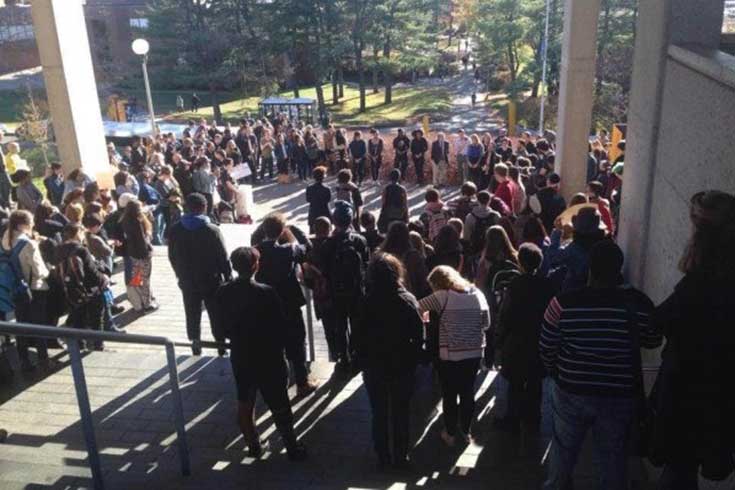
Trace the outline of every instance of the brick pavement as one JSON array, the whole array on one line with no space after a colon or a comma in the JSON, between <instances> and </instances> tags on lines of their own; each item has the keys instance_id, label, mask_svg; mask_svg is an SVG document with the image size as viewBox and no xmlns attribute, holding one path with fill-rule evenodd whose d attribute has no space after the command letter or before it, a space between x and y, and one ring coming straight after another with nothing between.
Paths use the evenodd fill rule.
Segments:
<instances>
[{"instance_id":1,"label":"brick pavement","mask_svg":"<svg viewBox=\"0 0 735 490\"><path fill-rule=\"evenodd\" d=\"M292 398L299 436L309 447L310 461L291 465L286 459L268 413L258 407L258 426L271 445L263 461L253 461L247 456L235 422L234 384L228 360L214 357L192 357L182 348L177 353L192 462L192 477L181 477L163 352L159 348L108 344L105 352L86 354L84 363L107 488L258 489L416 489L420 488L517 490L539 488L541 477L540 456L535 438L519 438L491 430L490 422L497 403L495 372L483 372L478 378L478 444L449 450L439 442L440 421L438 387L429 368L420 369L412 410L413 471L402 473L377 473L371 446L369 405L360 376L345 381L333 378L319 324L315 324L316 357L311 374L322 383L319 391L305 399ZM0 445L0 489L89 488L91 483L68 359L62 351L54 351L62 365L55 373L25 375L0 390L0 426L9 432L8 440ZM129 332L162 335L179 340L185 339L183 307L164 248L157 248L154 259L153 290L162 306L158 312L141 318L129 318ZM270 186L255 189L257 205L254 213L257 219L275 207L295 222L304 223L305 210L297 187ZM576 489L592 489L595 483L588 458L583 458ZM247 241L251 226L226 229L228 246ZM378 206L377 192L364 193L370 209ZM421 203L421 190L412 189L411 204ZM205 338L210 338L205 324Z\"/></svg>"}]
</instances>

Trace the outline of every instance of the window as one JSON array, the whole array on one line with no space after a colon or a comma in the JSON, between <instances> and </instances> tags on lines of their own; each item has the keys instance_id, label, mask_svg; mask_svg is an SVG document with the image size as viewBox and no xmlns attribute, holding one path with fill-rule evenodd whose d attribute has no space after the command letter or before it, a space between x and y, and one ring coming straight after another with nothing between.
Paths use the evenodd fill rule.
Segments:
<instances>
[{"instance_id":1,"label":"window","mask_svg":"<svg viewBox=\"0 0 735 490\"><path fill-rule=\"evenodd\" d=\"M33 26L29 24L27 25L0 25L0 42L8 42L28 40L34 39Z\"/></svg>"},{"instance_id":2,"label":"window","mask_svg":"<svg viewBox=\"0 0 735 490\"><path fill-rule=\"evenodd\" d=\"M148 27L148 19L146 18L130 18L130 26L137 29L146 30Z\"/></svg>"}]
</instances>

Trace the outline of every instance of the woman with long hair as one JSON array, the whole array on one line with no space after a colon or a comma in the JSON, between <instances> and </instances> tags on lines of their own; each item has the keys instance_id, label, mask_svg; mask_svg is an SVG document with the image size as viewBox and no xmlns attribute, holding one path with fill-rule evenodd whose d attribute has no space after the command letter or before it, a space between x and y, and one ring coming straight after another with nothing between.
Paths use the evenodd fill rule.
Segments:
<instances>
[{"instance_id":1,"label":"woman with long hair","mask_svg":"<svg viewBox=\"0 0 735 490\"><path fill-rule=\"evenodd\" d=\"M16 291L14 297L7 298L3 297L0 303L0 314L4 319L9 312L15 310L16 321L42 325L51 325L47 307L49 287L47 281L49 273L42 257L38 242L33 239L33 229L34 225L33 216L28 210L18 210L11 213L8 224L0 245L1 252L10 256L11 263L16 267L23 285L22 291ZM33 369L28 352L29 345L35 347L40 361L44 363L48 362L47 344L45 339L18 338L18 352L23 370Z\"/></svg>"},{"instance_id":2,"label":"woman with long hair","mask_svg":"<svg viewBox=\"0 0 735 490\"><path fill-rule=\"evenodd\" d=\"M423 340L423 326L416 299L404 286L405 271L400 260L391 254L377 254L370 263L367 274L368 288L366 303L370 305L359 329L356 329L354 341L372 411L372 428L374 447L377 454L379 466L383 467L391 463L398 467L404 466L408 463L410 402L415 380L415 373Z\"/></svg>"},{"instance_id":3,"label":"woman with long hair","mask_svg":"<svg viewBox=\"0 0 735 490\"><path fill-rule=\"evenodd\" d=\"M480 259L479 268L476 280L476 285L488 293L492 288L492 283L496 274L499 272L507 270L517 270L518 266L517 255L517 251L513 246L507 233L503 227L499 225L494 225L488 229L486 233L485 246Z\"/></svg>"},{"instance_id":4,"label":"woman with long hair","mask_svg":"<svg viewBox=\"0 0 735 490\"><path fill-rule=\"evenodd\" d=\"M456 228L448 224L442 227L435 238L433 244L434 253L432 257L427 260L427 266L430 270L440 265L444 265L452 267L462 274L464 260L463 249L460 239L461 235L458 233Z\"/></svg>"},{"instance_id":5,"label":"woman with long hair","mask_svg":"<svg viewBox=\"0 0 735 490\"><path fill-rule=\"evenodd\" d=\"M136 199L128 202L120 219L120 223L124 236L124 245L132 264L132 272L129 283L127 285L128 297L136 311L145 313L157 310L158 306L151 292L152 252L151 240L152 236L152 226L151 222L144 212L141 202Z\"/></svg>"},{"instance_id":6,"label":"woman with long hair","mask_svg":"<svg viewBox=\"0 0 735 490\"><path fill-rule=\"evenodd\" d=\"M380 252L394 255L401 261L406 271L406 286L408 290L418 298L422 298L430 293L430 289L427 279L428 273L425 262L425 257L417 250L412 245L409 235L409 230L407 224L403 222L396 221L391 224L388 229L385 240L379 249Z\"/></svg>"},{"instance_id":7,"label":"woman with long hair","mask_svg":"<svg viewBox=\"0 0 735 490\"><path fill-rule=\"evenodd\" d=\"M735 394L732 377L732 354L735 350L735 331L733 327L732 300L735 296L735 256L731 250L735 239L735 196L718 191L696 193L691 200L690 215L693 231L679 266L684 276L673 292L655 311L652 321L666 337L659 374L651 395L651 403L657 416L655 422L654 457L665 464L659 488L663 490L697 490L700 475L709 480L724 480L733 472L735 447Z\"/></svg>"},{"instance_id":8,"label":"woman with long hair","mask_svg":"<svg viewBox=\"0 0 735 490\"><path fill-rule=\"evenodd\" d=\"M489 328L490 318L488 305L482 293L450 266L439 266L431 271L428 280L434 293L419 301L421 313L432 312L439 315L439 330L438 340L439 354L438 369L442 391L442 401L445 427L441 434L442 440L450 447L455 445L458 437L468 443L471 437L471 426L474 416L474 384L485 344L485 331Z\"/></svg>"}]
</instances>

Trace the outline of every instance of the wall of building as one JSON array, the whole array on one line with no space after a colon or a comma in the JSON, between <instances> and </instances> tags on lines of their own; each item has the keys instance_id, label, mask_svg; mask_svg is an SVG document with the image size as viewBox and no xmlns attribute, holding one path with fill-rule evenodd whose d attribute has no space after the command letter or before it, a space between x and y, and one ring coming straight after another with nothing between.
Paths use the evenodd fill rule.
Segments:
<instances>
[{"instance_id":1,"label":"wall of building","mask_svg":"<svg viewBox=\"0 0 735 490\"><path fill-rule=\"evenodd\" d=\"M662 299L680 277L676 266L689 234L688 205L690 197L701 190L714 189L735 192L735 167L733 159L735 144L735 72L732 71L731 83L725 83L725 77L714 78L702 65L709 58L674 48L667 62L658 145L658 162L653 178L652 207L644 288L657 299ZM725 55L718 55L721 61Z\"/></svg>"}]
</instances>

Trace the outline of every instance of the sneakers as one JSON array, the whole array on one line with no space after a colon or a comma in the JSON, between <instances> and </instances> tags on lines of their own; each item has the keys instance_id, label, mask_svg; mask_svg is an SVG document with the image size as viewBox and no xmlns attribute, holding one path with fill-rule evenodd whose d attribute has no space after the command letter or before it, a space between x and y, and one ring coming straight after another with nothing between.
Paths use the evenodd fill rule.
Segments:
<instances>
[{"instance_id":1,"label":"sneakers","mask_svg":"<svg viewBox=\"0 0 735 490\"><path fill-rule=\"evenodd\" d=\"M445 428L441 433L440 436L443 442L449 447L455 447L456 443L456 439L455 436L450 435L446 430Z\"/></svg>"},{"instance_id":2,"label":"sneakers","mask_svg":"<svg viewBox=\"0 0 735 490\"><path fill-rule=\"evenodd\" d=\"M297 397L304 397L309 395L315 392L319 385L310 381L307 381L297 387Z\"/></svg>"},{"instance_id":3,"label":"sneakers","mask_svg":"<svg viewBox=\"0 0 735 490\"><path fill-rule=\"evenodd\" d=\"M122 306L118 305L113 305L110 307L112 315L117 315L122 314L125 310L126 309Z\"/></svg>"},{"instance_id":4,"label":"sneakers","mask_svg":"<svg viewBox=\"0 0 735 490\"><path fill-rule=\"evenodd\" d=\"M155 302L151 302L148 306L143 309L144 314L145 313L151 313L156 311L160 308L159 304Z\"/></svg>"},{"instance_id":5,"label":"sneakers","mask_svg":"<svg viewBox=\"0 0 735 490\"><path fill-rule=\"evenodd\" d=\"M262 456L264 451L264 447L266 443L260 439L255 443L248 445L248 456L255 459L260 459Z\"/></svg>"}]
</instances>

